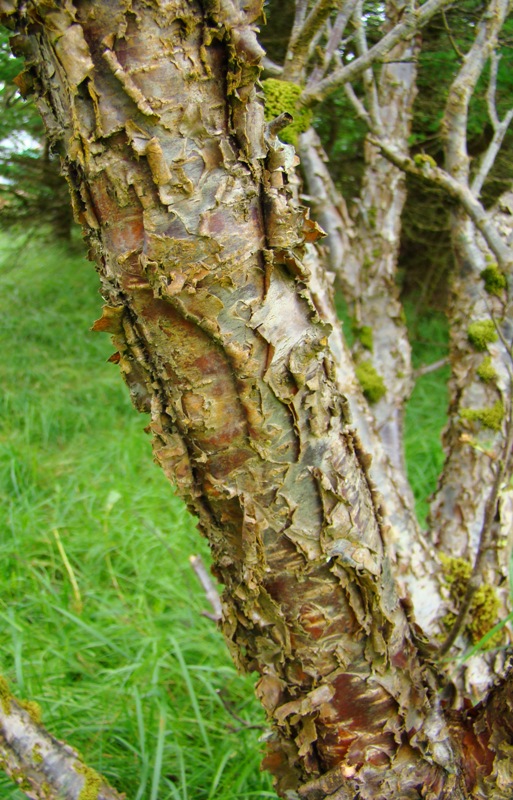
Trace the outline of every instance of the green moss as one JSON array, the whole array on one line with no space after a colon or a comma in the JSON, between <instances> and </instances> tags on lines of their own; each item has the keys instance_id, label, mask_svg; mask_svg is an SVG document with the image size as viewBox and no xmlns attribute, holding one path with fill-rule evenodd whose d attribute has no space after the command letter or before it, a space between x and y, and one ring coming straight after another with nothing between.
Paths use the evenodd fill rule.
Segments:
<instances>
[{"instance_id":1,"label":"green moss","mask_svg":"<svg viewBox=\"0 0 513 800\"><path fill-rule=\"evenodd\" d=\"M41 708L38 703L34 701L24 700L18 700L19 705L28 713L34 723L40 724L42 720L42 713Z\"/></svg>"},{"instance_id":2,"label":"green moss","mask_svg":"<svg viewBox=\"0 0 513 800\"><path fill-rule=\"evenodd\" d=\"M290 82L269 78L262 82L265 100L265 120L269 122L284 112L289 112L293 117L293 122L280 132L280 137L283 141L297 146L298 135L310 127L313 115L311 110L300 106L299 101L302 91L302 87Z\"/></svg>"},{"instance_id":3,"label":"green moss","mask_svg":"<svg viewBox=\"0 0 513 800\"><path fill-rule=\"evenodd\" d=\"M4 714L9 715L11 712L11 701L12 695L7 682L3 676L0 676L0 701Z\"/></svg>"},{"instance_id":4,"label":"green moss","mask_svg":"<svg viewBox=\"0 0 513 800\"><path fill-rule=\"evenodd\" d=\"M419 153L414 156L413 160L416 166L422 168L426 166L431 167L436 167L437 165L436 161L430 156L423 153Z\"/></svg>"},{"instance_id":5,"label":"green moss","mask_svg":"<svg viewBox=\"0 0 513 800\"><path fill-rule=\"evenodd\" d=\"M80 774L84 775L85 780L81 791L78 797L78 800L97 800L102 783L102 778L96 771L82 763L79 763L74 766L75 771Z\"/></svg>"},{"instance_id":6,"label":"green moss","mask_svg":"<svg viewBox=\"0 0 513 800\"><path fill-rule=\"evenodd\" d=\"M495 590L490 584L484 584L477 589L474 595L472 602L469 616L470 620L467 626L474 643L478 642L499 620L500 603ZM503 638L503 632L499 632L492 637L488 646L496 646L502 642Z\"/></svg>"},{"instance_id":7,"label":"green moss","mask_svg":"<svg viewBox=\"0 0 513 800\"><path fill-rule=\"evenodd\" d=\"M505 411L502 403L499 399L493 406L479 409L469 409L471 408L462 409L460 413L462 418L471 421L478 421L485 427L497 432L501 430L503 420Z\"/></svg>"},{"instance_id":8,"label":"green moss","mask_svg":"<svg viewBox=\"0 0 513 800\"><path fill-rule=\"evenodd\" d=\"M480 272L480 276L484 282L484 289L490 294L499 296L503 290L507 288L507 277L498 268L497 263L492 263Z\"/></svg>"},{"instance_id":9,"label":"green moss","mask_svg":"<svg viewBox=\"0 0 513 800\"><path fill-rule=\"evenodd\" d=\"M373 329L369 326L361 326L363 327L354 326L353 331L355 338L358 339L362 346L364 348L373 353Z\"/></svg>"},{"instance_id":10,"label":"green moss","mask_svg":"<svg viewBox=\"0 0 513 800\"><path fill-rule=\"evenodd\" d=\"M440 560L442 564L444 575L444 579L449 588L450 594L453 599L457 601L465 594L467 585L472 573L472 567L470 563L462 558L450 557L442 553L440 553Z\"/></svg>"},{"instance_id":11,"label":"green moss","mask_svg":"<svg viewBox=\"0 0 513 800\"><path fill-rule=\"evenodd\" d=\"M40 750L40 746L37 742L33 747L32 752L32 759L33 763L38 764L42 763L43 761L43 757Z\"/></svg>"},{"instance_id":12,"label":"green moss","mask_svg":"<svg viewBox=\"0 0 513 800\"><path fill-rule=\"evenodd\" d=\"M467 335L470 342L477 351L485 351L488 343L497 341L498 336L494 324L492 320L481 320L470 324L467 330Z\"/></svg>"},{"instance_id":13,"label":"green moss","mask_svg":"<svg viewBox=\"0 0 513 800\"><path fill-rule=\"evenodd\" d=\"M476 590L470 606L466 628L468 634L474 643L478 642L499 620L500 606L496 591L490 584L484 584ZM449 594L457 610L465 594L472 572L472 565L466 559L451 557L441 553L440 558L443 570L445 582L449 589ZM447 629L451 628L455 621L457 615L451 612L443 617L443 622ZM502 642L502 631L495 635L488 644L489 648L496 646Z\"/></svg>"},{"instance_id":14,"label":"green moss","mask_svg":"<svg viewBox=\"0 0 513 800\"><path fill-rule=\"evenodd\" d=\"M497 374L495 370L492 365L490 356L486 356L483 360L479 366L476 371L477 375L482 381L486 383L490 383L494 382L497 378Z\"/></svg>"},{"instance_id":15,"label":"green moss","mask_svg":"<svg viewBox=\"0 0 513 800\"><path fill-rule=\"evenodd\" d=\"M370 403L377 403L386 393L386 388L382 378L376 370L370 361L365 361L357 365L355 370L357 378L362 388L364 395Z\"/></svg>"}]
</instances>

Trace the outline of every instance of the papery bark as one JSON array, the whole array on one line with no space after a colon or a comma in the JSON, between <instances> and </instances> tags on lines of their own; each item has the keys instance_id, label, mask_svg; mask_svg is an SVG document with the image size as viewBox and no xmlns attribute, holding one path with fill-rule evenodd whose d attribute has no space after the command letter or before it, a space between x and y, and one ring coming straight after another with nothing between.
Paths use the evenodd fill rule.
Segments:
<instances>
[{"instance_id":1,"label":"papery bark","mask_svg":"<svg viewBox=\"0 0 513 800\"><path fill-rule=\"evenodd\" d=\"M338 354L337 382L343 394L347 396L353 425L366 452L373 455L368 472L379 493L383 521L388 530L388 545L395 561L395 574L402 596L410 599L417 622L427 634L436 632L442 602L436 560L429 544L416 519L411 491L404 491L405 478L404 465L392 464L382 444L371 409L364 397L355 373L355 365L345 340L338 333L336 349L332 343L332 350ZM300 136L299 153L312 213L328 235L322 241L326 261L342 287L346 297L356 298L362 267L358 260L362 248L355 244L356 254L352 248L358 231L350 217L344 201L329 175L327 159L317 133L311 128ZM335 318L327 313L327 318L333 326L332 342L339 326Z\"/></svg>"},{"instance_id":2,"label":"papery bark","mask_svg":"<svg viewBox=\"0 0 513 800\"><path fill-rule=\"evenodd\" d=\"M463 207L456 207L451 214L451 232L455 262L449 303L451 378L449 384L450 416L443 438L446 457L438 488L432 502L429 522L432 539L440 550L453 557L460 557L473 564L480 547L486 507L501 461L510 455L504 452L508 411L511 401L511 346L513 339L511 323L513 264L513 249L508 244L511 238L511 224L499 224L500 211L487 215L487 223L501 244L500 267ZM470 193L470 161L467 151L467 124L469 103L478 80L497 43L499 34L510 7L504 0L492 0L477 27L475 40L449 92L444 120L446 168L452 179ZM508 612L509 594L503 587L507 584L512 541L511 518L511 489L501 485L492 531L482 559L479 580L494 587L503 604L495 620L490 620L490 627ZM503 659L478 655L467 668L463 690L473 697L483 695L502 667ZM472 336L472 325L485 322L500 329L505 344L493 329L490 342L476 343ZM506 280L504 288L488 292L482 275L492 265ZM498 414L488 425L468 415L494 407ZM468 632L464 629L459 641L461 648L468 643ZM485 358L490 376L482 378Z\"/></svg>"}]
</instances>

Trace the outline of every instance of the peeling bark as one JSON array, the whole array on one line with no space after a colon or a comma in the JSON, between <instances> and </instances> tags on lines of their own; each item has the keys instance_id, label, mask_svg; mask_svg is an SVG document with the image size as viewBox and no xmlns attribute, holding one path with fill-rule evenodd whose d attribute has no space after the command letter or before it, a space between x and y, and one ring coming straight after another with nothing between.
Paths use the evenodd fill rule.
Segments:
<instances>
[{"instance_id":1,"label":"peeling bark","mask_svg":"<svg viewBox=\"0 0 513 800\"><path fill-rule=\"evenodd\" d=\"M390 463L377 431L375 420L363 395L355 373L354 363L348 348L338 330L339 326L332 311L330 303L326 303L326 319L334 326L330 340L331 348L337 357L337 384L348 399L352 422L366 452L373 455L368 472L379 493L383 522L388 530L387 545L395 564L395 573L402 597L408 598L411 603L418 623L426 633L432 634L438 631L437 622L442 601L439 583L436 577L438 569L434 555L416 519L411 491L403 491L406 481L403 466ZM343 200L329 176L327 160L317 135L312 128L300 136L301 169L305 176L312 213L327 233L326 243L328 266L335 272L348 297L356 298L361 266L352 250L352 244L358 232L350 218ZM337 335L337 343L332 342Z\"/></svg>"},{"instance_id":2,"label":"peeling bark","mask_svg":"<svg viewBox=\"0 0 513 800\"><path fill-rule=\"evenodd\" d=\"M446 459L430 512L430 533L438 548L452 557L461 557L474 566L475 586L488 585L501 603L489 621L490 627L508 613L509 594L506 590L513 533L511 527L511 490L505 484L498 487L493 509L486 511L503 462L511 458L508 429L508 417L512 394L512 353L513 251L509 243L512 224L498 225L499 209L486 216L487 225L500 245L500 267L479 233L476 224L461 206L451 214L451 231L455 263L448 314L450 321L450 355L452 371L449 386L450 412L448 425L443 436ZM475 40L449 92L444 121L446 140L446 168L451 178L470 194L470 160L467 153L467 123L469 102L484 67L496 47L499 34L511 4L502 0L492 0L477 29ZM481 696L503 668L503 657L478 655L466 670L463 690L471 696ZM464 648L469 642L469 631L463 626L457 644ZM489 284L491 274L497 276L498 284ZM487 515L494 521L488 524Z\"/></svg>"}]
</instances>

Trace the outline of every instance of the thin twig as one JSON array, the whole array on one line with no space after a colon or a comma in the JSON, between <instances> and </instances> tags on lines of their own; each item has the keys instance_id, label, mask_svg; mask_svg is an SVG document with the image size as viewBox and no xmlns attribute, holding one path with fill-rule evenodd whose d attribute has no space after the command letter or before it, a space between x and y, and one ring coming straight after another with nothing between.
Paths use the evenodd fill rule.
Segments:
<instances>
[{"instance_id":1,"label":"thin twig","mask_svg":"<svg viewBox=\"0 0 513 800\"><path fill-rule=\"evenodd\" d=\"M382 60L392 49L399 42L412 36L425 25L429 22L431 18L443 8L451 4L454 0L428 0L416 10L407 9L401 21L392 28L377 44L370 48L366 54L335 70L328 76L313 86L307 86L301 97L301 102L305 105L310 105L322 101L339 87L352 80L374 63Z\"/></svg>"},{"instance_id":2,"label":"thin twig","mask_svg":"<svg viewBox=\"0 0 513 800\"><path fill-rule=\"evenodd\" d=\"M264 730L268 727L264 725L250 723L238 715L233 709L231 703L224 698L222 693L223 689L217 689L216 693L223 707L227 713L241 725L240 729L232 726L228 726L231 732L235 733L242 729L247 730L255 729L258 730Z\"/></svg>"},{"instance_id":3,"label":"thin twig","mask_svg":"<svg viewBox=\"0 0 513 800\"><path fill-rule=\"evenodd\" d=\"M197 555L190 555L189 561L203 588L207 599L213 608L213 613L206 612L202 612L203 615L217 622L222 619L222 606L219 594L203 562L201 556Z\"/></svg>"},{"instance_id":4,"label":"thin twig","mask_svg":"<svg viewBox=\"0 0 513 800\"><path fill-rule=\"evenodd\" d=\"M513 252L504 242L491 222L488 214L482 205L467 185L457 180L444 170L427 162L417 166L414 160L405 155L399 153L385 141L376 137L369 137L369 141L376 145L388 159L402 170L423 180L443 188L448 194L459 202L467 213L483 236L490 249L495 255L499 265L505 272L509 272L513 261Z\"/></svg>"},{"instance_id":5,"label":"thin twig","mask_svg":"<svg viewBox=\"0 0 513 800\"><path fill-rule=\"evenodd\" d=\"M341 44L342 36L356 6L357 0L346 0L342 8L339 12L332 27L329 29L328 38L325 50L322 65L317 63L308 79L307 84L308 87L314 87L326 75L331 63Z\"/></svg>"},{"instance_id":6,"label":"thin twig","mask_svg":"<svg viewBox=\"0 0 513 800\"><path fill-rule=\"evenodd\" d=\"M377 135L383 135L377 86L372 69L368 68L363 72L362 77L368 108L368 116L372 124L369 126L371 131ZM365 56L369 53L363 22L364 17L362 0L358 0L353 17L353 22L355 29L355 43L357 52L359 56Z\"/></svg>"},{"instance_id":7,"label":"thin twig","mask_svg":"<svg viewBox=\"0 0 513 800\"><path fill-rule=\"evenodd\" d=\"M513 109L510 109L505 115L502 121L499 118L496 107L496 86L498 70L498 65L500 58L495 51L490 56L490 75L487 92L487 101L488 113L494 132L492 139L480 162L479 168L471 184L471 190L476 197L480 195L482 187L495 161L502 144L505 135L513 117Z\"/></svg>"},{"instance_id":8,"label":"thin twig","mask_svg":"<svg viewBox=\"0 0 513 800\"><path fill-rule=\"evenodd\" d=\"M294 24L292 33L290 38L285 61L285 73L290 64L296 72L301 69L309 52L311 43L322 28L333 9L333 0L318 0L307 15L305 13L305 7L303 3L296 3L296 18Z\"/></svg>"},{"instance_id":9,"label":"thin twig","mask_svg":"<svg viewBox=\"0 0 513 800\"><path fill-rule=\"evenodd\" d=\"M449 364L449 360L448 356L443 358L429 364L423 365L415 370L413 372L413 379L416 380L425 375L429 374L438 370L448 365Z\"/></svg>"},{"instance_id":10,"label":"thin twig","mask_svg":"<svg viewBox=\"0 0 513 800\"><path fill-rule=\"evenodd\" d=\"M447 21L446 13L444 9L442 9L442 17L445 29L449 39L451 45L455 53L459 59L463 59L464 55L459 49L453 36Z\"/></svg>"}]
</instances>

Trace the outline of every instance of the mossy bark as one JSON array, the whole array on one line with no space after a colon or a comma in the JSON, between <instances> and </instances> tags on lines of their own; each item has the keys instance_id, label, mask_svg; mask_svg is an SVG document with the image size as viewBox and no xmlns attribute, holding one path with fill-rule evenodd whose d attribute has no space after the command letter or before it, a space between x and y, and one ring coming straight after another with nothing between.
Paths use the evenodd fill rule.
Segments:
<instances>
[{"instance_id":1,"label":"mossy bark","mask_svg":"<svg viewBox=\"0 0 513 800\"><path fill-rule=\"evenodd\" d=\"M396 592L376 498L366 472L367 460L345 418L346 401L336 387L334 362L329 346L330 328L319 315L303 257L306 243L319 235L303 210L292 201L287 181L297 159L292 151L264 133L262 106L254 92L261 52L252 27L261 10L258 5L174 0L58 3L2 3L3 15L27 37L24 48L33 51L27 66L51 137L61 143L76 215L83 225L101 279L105 308L94 328L112 333L118 362L137 409L150 413L155 456L194 514L212 549L215 572L224 585L222 629L237 665L258 674L257 691L273 728L265 764L275 775L278 793L287 798L440 798L481 797L480 778L493 772L495 741L476 753L478 776L466 777L458 728L451 734L439 701L441 679L422 651Z\"/></svg>"},{"instance_id":2,"label":"mossy bark","mask_svg":"<svg viewBox=\"0 0 513 800\"><path fill-rule=\"evenodd\" d=\"M505 254L504 273L498 273L494 258L474 223L460 205L451 213L451 233L455 263L451 282L449 304L451 377L449 384L449 421L443 436L445 463L431 506L429 527L433 543L444 553L466 559L473 564L477 553L482 552L479 580L496 588L502 601L501 618L508 614L510 598L507 589L511 549L512 491L507 485L498 486L497 499L491 513L493 523L483 544L482 537L490 497L503 461L511 458L507 444L507 420L511 399L511 355L499 335L511 343L513 251L508 245L511 234L511 216L502 215L498 206L487 215L488 224L493 227ZM496 44L510 5L503 0L493 0L476 28L476 38L449 92L444 121L446 169L459 185L468 191L470 186L470 158L467 152L467 124L469 104L478 80ZM470 695L481 696L495 679L502 666L501 653L488 656L478 654L465 667L460 688ZM465 630L456 645L464 649L469 641ZM493 291L489 292L491 272L500 276L493 282ZM489 268L495 262L495 271Z\"/></svg>"}]
</instances>

